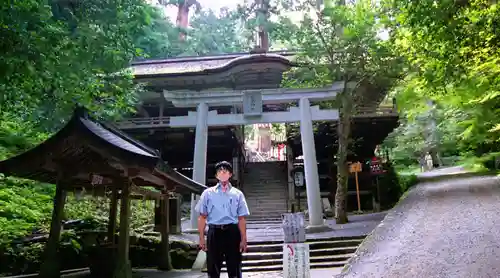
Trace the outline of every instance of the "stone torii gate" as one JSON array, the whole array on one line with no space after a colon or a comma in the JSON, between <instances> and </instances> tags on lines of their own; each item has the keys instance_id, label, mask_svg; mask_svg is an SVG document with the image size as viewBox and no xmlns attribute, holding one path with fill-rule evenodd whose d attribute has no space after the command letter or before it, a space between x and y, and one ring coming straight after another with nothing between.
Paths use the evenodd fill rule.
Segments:
<instances>
[{"instance_id":1,"label":"stone torii gate","mask_svg":"<svg viewBox=\"0 0 500 278\"><path fill-rule=\"evenodd\" d=\"M202 184L206 183L206 177L208 126L232 126L262 123L277 123L300 122L300 129L302 141L306 187L310 229L324 228L317 163L312 121L331 121L338 120L339 116L338 109L321 109L317 106L311 106L310 101L328 100L335 99L336 95L344 89L344 82L336 82L330 88L298 89L271 89L249 90L211 91L164 91L165 99L172 102L175 107L197 107L197 112L188 112L187 116L170 117L169 127L195 127L195 140L193 164L193 180ZM291 107L289 111L271 112L263 112L263 104L270 104L291 103L298 102L300 107ZM242 107L243 114L218 114L216 110L209 111L210 106L220 106ZM197 220L195 208L198 197L192 194L191 203L191 229L197 230Z\"/></svg>"}]
</instances>

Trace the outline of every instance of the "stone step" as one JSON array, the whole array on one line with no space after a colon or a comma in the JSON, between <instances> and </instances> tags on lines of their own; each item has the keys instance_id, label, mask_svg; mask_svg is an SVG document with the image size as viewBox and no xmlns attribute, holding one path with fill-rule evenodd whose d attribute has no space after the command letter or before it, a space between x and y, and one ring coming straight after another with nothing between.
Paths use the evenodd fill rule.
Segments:
<instances>
[{"instance_id":1,"label":"stone step","mask_svg":"<svg viewBox=\"0 0 500 278\"><path fill-rule=\"evenodd\" d=\"M343 267L351 257L365 236L359 236L355 237L335 238L322 238L311 239L306 242L310 244L309 259L311 268L320 268ZM283 270L283 243L278 241L270 241L266 242L249 242L248 247L248 252L243 254L242 270L245 272L268 271L278 271ZM222 271L226 272L226 266L224 262Z\"/></svg>"},{"instance_id":2,"label":"stone step","mask_svg":"<svg viewBox=\"0 0 500 278\"><path fill-rule=\"evenodd\" d=\"M281 218L275 217L277 218L261 217L255 219L250 216L248 217L247 218L247 228L249 225L256 226L263 226L265 227L270 226L281 225Z\"/></svg>"},{"instance_id":3,"label":"stone step","mask_svg":"<svg viewBox=\"0 0 500 278\"><path fill-rule=\"evenodd\" d=\"M271 202L275 200L281 201L282 200L287 200L287 196L289 195L284 193L286 192L282 192L280 193L273 193L258 195L260 194L245 194L246 200L249 201L254 201L259 200L263 202Z\"/></svg>"},{"instance_id":4,"label":"stone step","mask_svg":"<svg viewBox=\"0 0 500 278\"><path fill-rule=\"evenodd\" d=\"M242 272L257 272L278 271L282 271L283 269L283 265L281 264L277 264L275 265L251 266L243 266L242 268ZM310 263L310 267L311 269L320 268L335 268L344 267L347 262L347 260L343 261L323 262L312 262ZM225 266L220 270L223 272L227 272Z\"/></svg>"},{"instance_id":5,"label":"stone step","mask_svg":"<svg viewBox=\"0 0 500 278\"><path fill-rule=\"evenodd\" d=\"M333 241L354 240L364 240L366 237L366 235L362 235L358 236L342 236L338 237L320 238L314 237L316 238L308 238L306 242L307 243L309 243L321 241ZM248 242L248 246L256 245L275 244L283 244L283 243L282 239L278 240L274 239L276 240L262 241L254 241Z\"/></svg>"},{"instance_id":6,"label":"stone step","mask_svg":"<svg viewBox=\"0 0 500 278\"><path fill-rule=\"evenodd\" d=\"M267 218L280 218L283 213L286 213L284 212L266 212L268 213L262 212L254 212L256 213L249 212L252 214L247 217L248 220L259 220Z\"/></svg>"},{"instance_id":7,"label":"stone step","mask_svg":"<svg viewBox=\"0 0 500 278\"><path fill-rule=\"evenodd\" d=\"M281 223L282 221L281 216L279 217L268 217L262 218L258 220L255 220L255 222L256 224L261 223L274 223L278 222Z\"/></svg>"},{"instance_id":8,"label":"stone step","mask_svg":"<svg viewBox=\"0 0 500 278\"><path fill-rule=\"evenodd\" d=\"M248 203L248 207L254 211L264 211L268 212L279 211L287 211L287 209L286 202L274 202L272 203L261 203L257 204L253 203Z\"/></svg>"},{"instance_id":9,"label":"stone step","mask_svg":"<svg viewBox=\"0 0 500 278\"><path fill-rule=\"evenodd\" d=\"M281 217L282 214L287 212L286 209L283 208L271 210L272 209L263 209L249 208L251 216L251 218L266 218L270 217L275 218Z\"/></svg>"},{"instance_id":10,"label":"stone step","mask_svg":"<svg viewBox=\"0 0 500 278\"><path fill-rule=\"evenodd\" d=\"M310 257L310 263L321 263L325 262L344 261L348 260L352 255L353 254L346 254L344 255L330 255L326 256ZM274 265L282 265L283 263L283 259L281 258L282 259L270 260L252 260L244 261L242 262L243 266L253 266Z\"/></svg>"},{"instance_id":11,"label":"stone step","mask_svg":"<svg viewBox=\"0 0 500 278\"><path fill-rule=\"evenodd\" d=\"M329 248L346 247L355 247L359 246L363 240L361 239L352 239L350 240L328 240L308 242L310 250L325 249ZM248 253L257 252L282 252L283 247L283 243L276 243L274 244L264 244L254 245L248 246Z\"/></svg>"},{"instance_id":12,"label":"stone step","mask_svg":"<svg viewBox=\"0 0 500 278\"><path fill-rule=\"evenodd\" d=\"M321 268L340 267L344 266L351 257L365 236L357 236L353 237L323 238L307 239L310 246L310 268ZM283 264L283 243L278 241L262 242L249 242L247 253L243 254L243 261L242 263L244 272L265 271L269 271L273 270L278 271L282 270ZM224 263L223 265L223 271L226 271Z\"/></svg>"},{"instance_id":13,"label":"stone step","mask_svg":"<svg viewBox=\"0 0 500 278\"><path fill-rule=\"evenodd\" d=\"M264 195L269 195L273 194L277 195L285 193L287 193L287 189L285 188L269 188L263 189L265 188L261 189L255 189L245 190L244 193L246 195L253 195L257 196Z\"/></svg>"},{"instance_id":14,"label":"stone step","mask_svg":"<svg viewBox=\"0 0 500 278\"><path fill-rule=\"evenodd\" d=\"M246 199L247 203L271 203L275 202L277 203L286 202L287 200L287 198L281 194L277 196L268 196L270 195L262 196L246 196Z\"/></svg>"},{"instance_id":15,"label":"stone step","mask_svg":"<svg viewBox=\"0 0 500 278\"><path fill-rule=\"evenodd\" d=\"M274 189L287 189L287 185L286 184L274 183L268 183L264 184L258 184L244 185L246 186L242 189L246 191L251 190L255 190Z\"/></svg>"},{"instance_id":16,"label":"stone step","mask_svg":"<svg viewBox=\"0 0 500 278\"><path fill-rule=\"evenodd\" d=\"M242 190L246 193L251 192L260 193L269 192L286 191L288 190L286 186L280 186L282 185L277 186L267 185L262 185L264 186L252 187L246 187Z\"/></svg>"},{"instance_id":17,"label":"stone step","mask_svg":"<svg viewBox=\"0 0 500 278\"><path fill-rule=\"evenodd\" d=\"M272 210L279 210L279 209L283 210L287 210L287 205L285 200L281 201L265 202L251 202L247 201L247 203L248 207L257 210L267 211Z\"/></svg>"},{"instance_id":18,"label":"stone step","mask_svg":"<svg viewBox=\"0 0 500 278\"><path fill-rule=\"evenodd\" d=\"M285 201L281 202L273 201L274 202L262 203L257 203L247 202L249 208L251 208L257 211L266 211L270 212L275 211L285 211L287 210L287 206Z\"/></svg>"},{"instance_id":19,"label":"stone step","mask_svg":"<svg viewBox=\"0 0 500 278\"><path fill-rule=\"evenodd\" d=\"M257 180L251 181L245 180L244 188L261 188L265 186L265 187L276 186L283 187L287 187L288 184L286 180L269 180L263 179L265 180Z\"/></svg>"},{"instance_id":20,"label":"stone step","mask_svg":"<svg viewBox=\"0 0 500 278\"><path fill-rule=\"evenodd\" d=\"M282 187L271 187L267 188L262 188L246 189L242 192L245 193L247 195L263 195L276 194L287 193L288 190L286 188Z\"/></svg>"},{"instance_id":21,"label":"stone step","mask_svg":"<svg viewBox=\"0 0 500 278\"><path fill-rule=\"evenodd\" d=\"M281 217L281 215L287 212L285 209L275 210L267 210L251 209L250 207L250 219L254 219L259 218L259 219L264 218L270 218L268 217L276 218Z\"/></svg>"},{"instance_id":22,"label":"stone step","mask_svg":"<svg viewBox=\"0 0 500 278\"><path fill-rule=\"evenodd\" d=\"M350 246L346 247L335 247L318 249L314 249L310 250L310 257L320 256L337 255L341 255L350 254L355 252L358 246ZM282 259L283 251L269 252L259 252L243 253L243 260L255 260L262 259L260 260L268 259L266 260L278 259Z\"/></svg>"}]
</instances>

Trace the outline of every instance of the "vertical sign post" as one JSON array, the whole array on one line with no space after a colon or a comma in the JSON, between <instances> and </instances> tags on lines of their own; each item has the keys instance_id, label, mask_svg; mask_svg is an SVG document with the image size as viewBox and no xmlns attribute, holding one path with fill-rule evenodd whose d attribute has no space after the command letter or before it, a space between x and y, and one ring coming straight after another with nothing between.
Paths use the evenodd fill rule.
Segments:
<instances>
[{"instance_id":1,"label":"vertical sign post","mask_svg":"<svg viewBox=\"0 0 500 278\"><path fill-rule=\"evenodd\" d=\"M282 226L284 234L283 255L283 278L310 278L310 268L309 249L309 245L306 241L305 224L305 214L300 212L298 213L288 213L282 214Z\"/></svg>"},{"instance_id":2,"label":"vertical sign post","mask_svg":"<svg viewBox=\"0 0 500 278\"><path fill-rule=\"evenodd\" d=\"M358 208L358 212L361 212L360 196L359 185L358 177L358 173L362 171L362 166L360 162L356 162L349 165L349 169L350 173L354 173L355 175L356 188L357 200Z\"/></svg>"}]
</instances>

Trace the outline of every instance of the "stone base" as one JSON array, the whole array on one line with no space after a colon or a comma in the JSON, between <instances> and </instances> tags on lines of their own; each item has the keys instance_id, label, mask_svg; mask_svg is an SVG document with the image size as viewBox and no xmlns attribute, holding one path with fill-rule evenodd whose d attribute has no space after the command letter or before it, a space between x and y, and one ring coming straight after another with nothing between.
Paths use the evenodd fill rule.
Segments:
<instances>
[{"instance_id":1,"label":"stone base","mask_svg":"<svg viewBox=\"0 0 500 278\"><path fill-rule=\"evenodd\" d=\"M324 224L322 225L309 225L305 228L307 234L319 233L328 232L333 230L332 228Z\"/></svg>"}]
</instances>

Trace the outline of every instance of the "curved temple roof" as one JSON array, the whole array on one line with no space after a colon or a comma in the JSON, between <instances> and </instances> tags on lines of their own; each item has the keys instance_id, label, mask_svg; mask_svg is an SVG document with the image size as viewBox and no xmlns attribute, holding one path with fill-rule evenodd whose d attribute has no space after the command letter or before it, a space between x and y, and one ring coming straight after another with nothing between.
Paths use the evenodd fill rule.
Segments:
<instances>
[{"instance_id":1,"label":"curved temple roof","mask_svg":"<svg viewBox=\"0 0 500 278\"><path fill-rule=\"evenodd\" d=\"M293 64L291 57L295 53L281 52L270 52L257 54L243 53L198 57L184 57L165 59L158 59L132 62L132 68L133 74L137 77L145 77L177 75L200 74L210 74L225 71L235 66L247 63L252 63L264 61L281 63L287 66L292 66Z\"/></svg>"},{"instance_id":2,"label":"curved temple roof","mask_svg":"<svg viewBox=\"0 0 500 278\"><path fill-rule=\"evenodd\" d=\"M272 88L279 87L283 73L295 65L293 61L294 53L288 52L269 52L267 53L241 53L199 57L184 57L156 60L137 61L133 63L131 68L136 81L147 84L148 89L152 91L161 92L164 90L206 90L212 88L232 88L267 87Z\"/></svg>"},{"instance_id":3,"label":"curved temple roof","mask_svg":"<svg viewBox=\"0 0 500 278\"><path fill-rule=\"evenodd\" d=\"M95 175L103 177L102 185L113 185L119 182L128 174L138 186L151 186L161 189L173 190L183 193L193 192L200 193L207 187L173 170L166 162L161 159L159 152L146 146L110 125L91 119L85 109L78 108L69 122L57 133L41 144L19 155L0 162L0 172L8 175L50 183L62 182L69 187L89 187Z\"/></svg>"}]
</instances>

